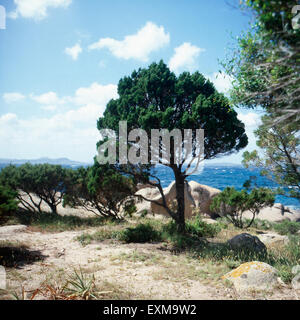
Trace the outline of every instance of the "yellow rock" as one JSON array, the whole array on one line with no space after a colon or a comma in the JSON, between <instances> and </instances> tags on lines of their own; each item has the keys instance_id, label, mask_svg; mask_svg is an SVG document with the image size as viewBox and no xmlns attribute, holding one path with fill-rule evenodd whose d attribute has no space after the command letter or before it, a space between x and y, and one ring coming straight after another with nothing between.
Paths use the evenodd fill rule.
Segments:
<instances>
[{"instance_id":1,"label":"yellow rock","mask_svg":"<svg viewBox=\"0 0 300 320\"><path fill-rule=\"evenodd\" d=\"M272 289L276 285L278 285L277 274L277 270L271 266L265 263L257 261L251 261L253 262L248 262L241 265L237 268L228 273L221 277L223 280L227 280L231 281L234 285L237 291L250 290L261 290Z\"/></svg>"}]
</instances>

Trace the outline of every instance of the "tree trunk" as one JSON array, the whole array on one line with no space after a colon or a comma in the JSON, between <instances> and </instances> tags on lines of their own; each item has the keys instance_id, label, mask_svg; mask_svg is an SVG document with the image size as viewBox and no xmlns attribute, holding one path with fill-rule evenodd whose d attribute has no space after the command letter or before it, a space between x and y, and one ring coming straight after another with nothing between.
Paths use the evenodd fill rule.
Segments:
<instances>
[{"instance_id":1,"label":"tree trunk","mask_svg":"<svg viewBox=\"0 0 300 320\"><path fill-rule=\"evenodd\" d=\"M184 214L185 208L184 193L185 181L185 177L179 170L175 170L174 172L175 178L176 194L177 206L177 224L178 232L180 233L184 233L185 231L185 218Z\"/></svg>"},{"instance_id":2,"label":"tree trunk","mask_svg":"<svg viewBox=\"0 0 300 320\"><path fill-rule=\"evenodd\" d=\"M57 206L55 204L49 203L48 204L53 214L57 214Z\"/></svg>"}]
</instances>

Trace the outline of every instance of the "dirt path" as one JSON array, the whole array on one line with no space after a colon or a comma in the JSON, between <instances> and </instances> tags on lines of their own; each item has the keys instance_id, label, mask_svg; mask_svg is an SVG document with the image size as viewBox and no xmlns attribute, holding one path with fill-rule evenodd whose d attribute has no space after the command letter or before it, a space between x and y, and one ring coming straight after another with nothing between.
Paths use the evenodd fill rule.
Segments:
<instances>
[{"instance_id":1,"label":"dirt path","mask_svg":"<svg viewBox=\"0 0 300 320\"><path fill-rule=\"evenodd\" d=\"M44 259L27 264L17 268L7 268L7 284L9 292L20 289L22 284L26 290L33 290L39 287L44 281L61 283L65 277L75 269L81 268L86 274L94 274L96 281L101 287L112 292L112 299L203 299L234 299L239 298L232 288L228 288L218 280L223 271L216 265L204 265L194 260L187 260L187 256L171 254L162 244L122 244L118 242L106 241L82 246L80 242L73 239L85 232L94 232L95 228L78 231L69 231L58 233L48 233L32 232L24 226L9 226L0 228L0 241L18 242L26 245L29 250L38 251ZM2 293L2 298L0 293L0 299L11 299L11 295ZM293 298L289 295L285 295L281 298Z\"/></svg>"},{"instance_id":2,"label":"dirt path","mask_svg":"<svg viewBox=\"0 0 300 320\"><path fill-rule=\"evenodd\" d=\"M40 286L43 281L63 278L65 273L70 273L73 269L81 267L87 273L94 273L97 282L109 282L108 286L123 292L131 298L148 299L224 299L224 290L209 286L193 279L193 275L183 274L172 275L178 268L176 261L183 267L182 259L172 255L166 251L160 250L161 244L125 244L106 242L88 245L84 247L79 242L74 240L75 237L81 235L83 231L69 231L53 234L45 234L37 232L31 232L23 226L15 227L0 227L0 241L6 240L23 243L32 250L38 250L44 258L43 261L38 261L31 264L26 264L19 269L7 269L8 289L17 289L21 284L28 290L32 290ZM84 232L93 231L92 227Z\"/></svg>"}]
</instances>

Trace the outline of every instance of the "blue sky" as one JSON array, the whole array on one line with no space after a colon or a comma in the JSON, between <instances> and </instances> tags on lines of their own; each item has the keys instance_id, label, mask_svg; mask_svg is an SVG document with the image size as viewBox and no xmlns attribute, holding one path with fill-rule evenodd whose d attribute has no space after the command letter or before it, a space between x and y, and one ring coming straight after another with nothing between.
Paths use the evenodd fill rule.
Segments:
<instances>
[{"instance_id":1,"label":"blue sky","mask_svg":"<svg viewBox=\"0 0 300 320\"><path fill-rule=\"evenodd\" d=\"M216 78L220 67L218 60L224 59L233 38L248 28L250 17L227 3L238 4L236 0L147 0L114 0L110 1L94 0L14 0L0 1L6 10L6 29L0 29L0 158L13 158L24 159L44 157L56 158L65 157L75 160L90 162L97 151L95 146L99 136L96 126L96 120L103 112L108 101L117 97L117 84L119 79L140 67L147 67L151 62L163 59L176 74L186 70L193 72L197 70L212 80L219 91L227 92L232 79L223 73ZM252 132L258 126L260 114L251 110L238 109L239 116L245 123L250 142L247 150L255 149L255 140ZM218 162L241 162L241 153L221 159Z\"/></svg>"}]
</instances>

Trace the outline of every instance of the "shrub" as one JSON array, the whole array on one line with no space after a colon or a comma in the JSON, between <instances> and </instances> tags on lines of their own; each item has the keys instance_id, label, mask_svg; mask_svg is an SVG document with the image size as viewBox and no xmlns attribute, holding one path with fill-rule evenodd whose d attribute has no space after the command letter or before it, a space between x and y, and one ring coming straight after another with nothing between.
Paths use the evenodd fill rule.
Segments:
<instances>
[{"instance_id":1,"label":"shrub","mask_svg":"<svg viewBox=\"0 0 300 320\"><path fill-rule=\"evenodd\" d=\"M18 190L17 198L21 203L23 207L32 212L42 212L42 202L48 205L52 213L57 213L57 207L62 201L64 194L70 183L70 177L68 173L72 169L66 169L59 165L41 164L34 165L27 163L20 166L9 165L1 170L0 177L0 183L7 185L14 190Z\"/></svg>"},{"instance_id":2,"label":"shrub","mask_svg":"<svg viewBox=\"0 0 300 320\"><path fill-rule=\"evenodd\" d=\"M93 166L85 168L81 167L72 171L71 176L72 183L64 196L63 206L69 206L74 208L78 207L82 207L89 211L99 216L106 217L112 217L117 219L121 219L120 211L123 207L125 215L131 216L136 210L133 200L129 197L136 191L135 185L131 179L119 173L113 165L101 165L95 161Z\"/></svg>"},{"instance_id":3,"label":"shrub","mask_svg":"<svg viewBox=\"0 0 300 320\"><path fill-rule=\"evenodd\" d=\"M222 216L224 216L238 228L246 228L250 227L259 211L264 207L273 205L275 200L274 193L270 189L266 188L253 188L249 194L246 190L237 191L234 187L227 187L220 193L215 197L214 196L210 209ZM252 219L245 224L243 217L244 212L249 210L252 214Z\"/></svg>"},{"instance_id":4,"label":"shrub","mask_svg":"<svg viewBox=\"0 0 300 320\"><path fill-rule=\"evenodd\" d=\"M286 220L285 220L280 223L274 224L274 230L280 234L282 235L295 234L300 230L300 223L298 222L294 222Z\"/></svg>"},{"instance_id":5,"label":"shrub","mask_svg":"<svg viewBox=\"0 0 300 320\"><path fill-rule=\"evenodd\" d=\"M186 221L186 234L195 238L209 237L213 237L214 236L221 230L221 226L218 224L208 224L203 221L200 216L196 216L196 217ZM163 226L163 231L168 234L170 235L174 235L178 233L176 223L173 222L175 221L170 221L170 222Z\"/></svg>"},{"instance_id":6,"label":"shrub","mask_svg":"<svg viewBox=\"0 0 300 320\"><path fill-rule=\"evenodd\" d=\"M137 243L143 243L147 242L160 241L161 239L161 233L154 229L154 228L151 224L147 223L148 224L140 224L133 228L125 228L127 229L121 231L119 237L120 240L125 242L128 243L132 242Z\"/></svg>"},{"instance_id":7,"label":"shrub","mask_svg":"<svg viewBox=\"0 0 300 320\"><path fill-rule=\"evenodd\" d=\"M252 224L252 228L253 227L257 229L264 230L271 230L273 226L273 223L270 222L266 220L255 219Z\"/></svg>"},{"instance_id":8,"label":"shrub","mask_svg":"<svg viewBox=\"0 0 300 320\"><path fill-rule=\"evenodd\" d=\"M220 223L214 224L208 224L203 221L199 215L191 219L186 221L186 228L184 234L178 232L177 226L175 222L171 221L162 227L162 237L172 242L176 247L176 248L181 249L192 248L196 246L202 245L202 241L204 237L214 237L221 230L222 226Z\"/></svg>"},{"instance_id":9,"label":"shrub","mask_svg":"<svg viewBox=\"0 0 300 320\"><path fill-rule=\"evenodd\" d=\"M108 229L102 229L104 230L100 230L92 234L84 233L76 238L76 240L80 242L83 245L81 246L85 246L89 244L93 241L102 241L108 239L119 239L120 235L120 231Z\"/></svg>"},{"instance_id":10,"label":"shrub","mask_svg":"<svg viewBox=\"0 0 300 320\"><path fill-rule=\"evenodd\" d=\"M186 228L187 233L194 236L201 237L213 237L218 233L220 232L221 228L222 227L218 224L208 224L203 221L199 215L187 221Z\"/></svg>"}]
</instances>

